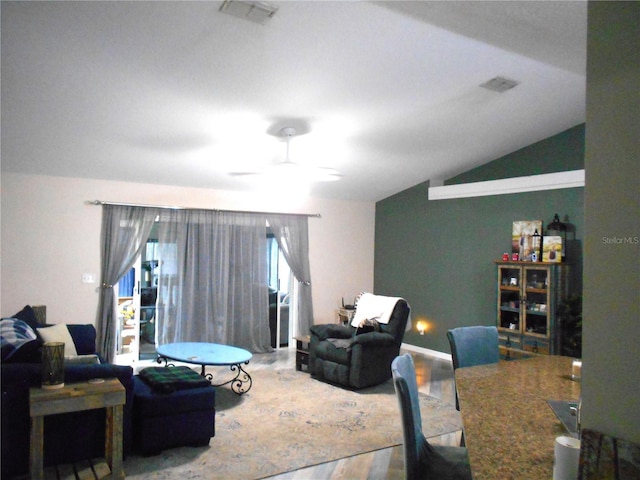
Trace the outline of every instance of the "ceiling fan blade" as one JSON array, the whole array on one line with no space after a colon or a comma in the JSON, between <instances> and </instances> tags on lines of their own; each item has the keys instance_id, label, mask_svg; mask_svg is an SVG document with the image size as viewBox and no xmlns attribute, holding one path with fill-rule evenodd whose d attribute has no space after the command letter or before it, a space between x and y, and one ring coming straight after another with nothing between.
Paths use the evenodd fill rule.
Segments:
<instances>
[{"instance_id":1,"label":"ceiling fan blade","mask_svg":"<svg viewBox=\"0 0 640 480\"><path fill-rule=\"evenodd\" d=\"M227 174L231 176L237 177L248 176L259 175L262 173L260 172L228 172Z\"/></svg>"},{"instance_id":2,"label":"ceiling fan blade","mask_svg":"<svg viewBox=\"0 0 640 480\"><path fill-rule=\"evenodd\" d=\"M318 181L327 182L340 180L344 176L335 169L326 167L317 167L315 175L315 179Z\"/></svg>"}]
</instances>

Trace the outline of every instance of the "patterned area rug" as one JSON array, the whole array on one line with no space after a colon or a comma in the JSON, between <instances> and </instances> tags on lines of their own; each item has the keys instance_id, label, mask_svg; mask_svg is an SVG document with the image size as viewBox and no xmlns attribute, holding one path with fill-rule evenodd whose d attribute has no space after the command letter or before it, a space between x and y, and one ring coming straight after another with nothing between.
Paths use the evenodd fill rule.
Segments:
<instances>
[{"instance_id":1,"label":"patterned area rug","mask_svg":"<svg viewBox=\"0 0 640 480\"><path fill-rule=\"evenodd\" d=\"M149 457L129 456L124 463L127 478L144 479L257 479L354 455L402 444L402 433L399 409L391 380L383 384L358 391L350 391L312 379L308 373L288 369L284 370L259 370L252 373L253 385L249 392L239 397L226 386L216 389L216 435L207 447L196 448L186 447L167 450L156 456ZM429 437L461 430L461 419L455 407L421 393L421 409L425 435Z\"/></svg>"}]
</instances>

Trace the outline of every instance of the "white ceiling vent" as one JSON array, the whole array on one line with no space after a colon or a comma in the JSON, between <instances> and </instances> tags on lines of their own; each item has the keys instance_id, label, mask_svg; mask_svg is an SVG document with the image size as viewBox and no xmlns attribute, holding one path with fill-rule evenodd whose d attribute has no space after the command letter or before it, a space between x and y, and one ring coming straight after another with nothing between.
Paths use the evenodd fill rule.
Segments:
<instances>
[{"instance_id":1,"label":"white ceiling vent","mask_svg":"<svg viewBox=\"0 0 640 480\"><path fill-rule=\"evenodd\" d=\"M516 81L502 77L496 77L480 85L480 87L493 91L501 93L513 88L520 83Z\"/></svg>"},{"instance_id":2,"label":"white ceiling vent","mask_svg":"<svg viewBox=\"0 0 640 480\"><path fill-rule=\"evenodd\" d=\"M248 20L263 25L274 16L278 9L278 7L265 2L242 0L225 0L221 6L219 11L230 15Z\"/></svg>"}]
</instances>

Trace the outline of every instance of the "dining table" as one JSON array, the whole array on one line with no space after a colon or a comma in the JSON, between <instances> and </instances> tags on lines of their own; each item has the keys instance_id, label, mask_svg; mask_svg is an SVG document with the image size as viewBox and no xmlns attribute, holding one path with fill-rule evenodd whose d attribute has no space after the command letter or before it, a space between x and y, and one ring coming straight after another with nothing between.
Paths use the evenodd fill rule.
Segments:
<instances>
[{"instance_id":1,"label":"dining table","mask_svg":"<svg viewBox=\"0 0 640 480\"><path fill-rule=\"evenodd\" d=\"M554 452L555 438L570 434L551 407L549 401L579 402L581 392L580 382L572 379L572 357L547 355L535 355L528 358L512 360L501 360L497 363L456 369L455 380L463 426L464 439L468 452L473 480L542 479L551 479L553 475Z\"/></svg>"}]
</instances>

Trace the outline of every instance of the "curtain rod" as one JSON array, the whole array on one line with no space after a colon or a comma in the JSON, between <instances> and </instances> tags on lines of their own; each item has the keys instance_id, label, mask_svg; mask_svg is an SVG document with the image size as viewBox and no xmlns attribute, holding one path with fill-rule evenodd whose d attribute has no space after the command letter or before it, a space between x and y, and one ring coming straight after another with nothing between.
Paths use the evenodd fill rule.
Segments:
<instances>
[{"instance_id":1,"label":"curtain rod","mask_svg":"<svg viewBox=\"0 0 640 480\"><path fill-rule=\"evenodd\" d=\"M154 208L173 210L199 210L219 212L237 213L244 214L266 214L303 216L315 218L321 218L320 214L290 213L267 212L261 211L223 210L225 209L211 209L187 207L173 206L126 203L104 201L98 200L94 200L92 201L87 201L86 204L99 206L102 205L125 206L135 207Z\"/></svg>"}]
</instances>

